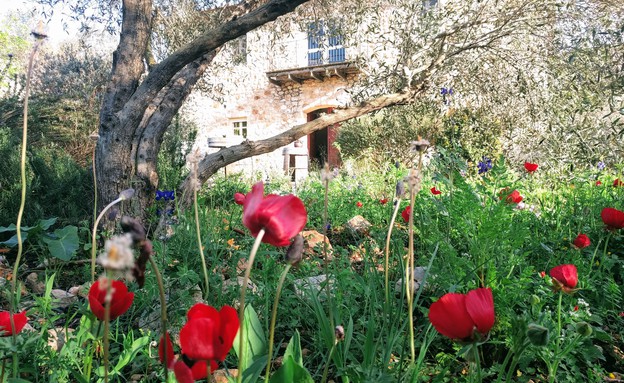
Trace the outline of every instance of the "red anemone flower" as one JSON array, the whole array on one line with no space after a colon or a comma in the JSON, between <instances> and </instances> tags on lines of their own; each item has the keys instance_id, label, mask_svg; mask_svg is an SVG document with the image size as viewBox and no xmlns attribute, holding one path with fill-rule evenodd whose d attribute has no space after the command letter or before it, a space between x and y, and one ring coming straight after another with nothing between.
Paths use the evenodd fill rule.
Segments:
<instances>
[{"instance_id":1,"label":"red anemone flower","mask_svg":"<svg viewBox=\"0 0 624 383\"><path fill-rule=\"evenodd\" d=\"M245 198L245 194L238 192L234 194L234 199L235 203L239 205L243 205L246 197Z\"/></svg>"},{"instance_id":2,"label":"red anemone flower","mask_svg":"<svg viewBox=\"0 0 624 383\"><path fill-rule=\"evenodd\" d=\"M470 291L466 294L454 293L447 293L431 305L429 312L429 320L439 333L450 338L464 341L473 340L480 340L474 336L478 333L484 336L490 331L494 324L495 320L495 315L493 297L492 292L490 288L480 288Z\"/></svg>"},{"instance_id":3,"label":"red anemone flower","mask_svg":"<svg viewBox=\"0 0 624 383\"><path fill-rule=\"evenodd\" d=\"M602 185L602 182L599 180L598 179L595 183L596 186L598 186Z\"/></svg>"},{"instance_id":4,"label":"red anemone flower","mask_svg":"<svg viewBox=\"0 0 624 383\"><path fill-rule=\"evenodd\" d=\"M620 187L624 186L624 181L622 181L619 179L615 179L613 183L613 186L616 187Z\"/></svg>"},{"instance_id":5,"label":"red anemone flower","mask_svg":"<svg viewBox=\"0 0 624 383\"><path fill-rule=\"evenodd\" d=\"M359 201L357 201L356 205L359 209L360 208L363 206L363 203Z\"/></svg>"},{"instance_id":6,"label":"red anemone flower","mask_svg":"<svg viewBox=\"0 0 624 383\"><path fill-rule=\"evenodd\" d=\"M430 189L430 190L433 195L440 195L442 192L440 190L436 189L436 187L435 186Z\"/></svg>"},{"instance_id":7,"label":"red anemone flower","mask_svg":"<svg viewBox=\"0 0 624 383\"><path fill-rule=\"evenodd\" d=\"M544 278L546 275L545 271L541 271L539 274L541 278Z\"/></svg>"},{"instance_id":8,"label":"red anemone flower","mask_svg":"<svg viewBox=\"0 0 624 383\"><path fill-rule=\"evenodd\" d=\"M290 244L290 240L303 229L307 221L307 213L303 202L297 197L293 195L282 196L272 195L264 196L264 189L262 181L252 186L252 190L246 195L243 205L243 223L251 232L252 236L256 237L261 230L265 229L265 234L262 239L263 242L276 246L286 246Z\"/></svg>"},{"instance_id":9,"label":"red anemone flower","mask_svg":"<svg viewBox=\"0 0 624 383\"><path fill-rule=\"evenodd\" d=\"M408 205L402 212L401 215L405 222L408 223L409 221L409 217L411 210L411 206Z\"/></svg>"},{"instance_id":10,"label":"red anemone flower","mask_svg":"<svg viewBox=\"0 0 624 383\"><path fill-rule=\"evenodd\" d=\"M388 200L387 198L382 198L384 199L380 199L379 202L379 203L383 205L387 204Z\"/></svg>"},{"instance_id":11,"label":"red anemone flower","mask_svg":"<svg viewBox=\"0 0 624 383\"><path fill-rule=\"evenodd\" d=\"M538 168L538 164L527 162L525 162L524 164L524 168L528 171L527 172L531 173L535 172Z\"/></svg>"},{"instance_id":12,"label":"red anemone flower","mask_svg":"<svg viewBox=\"0 0 624 383\"><path fill-rule=\"evenodd\" d=\"M551 269L549 273L552 278L553 284L556 290L561 290L566 293L572 293L578 282L578 278L577 269L575 265L571 264L563 264L555 267Z\"/></svg>"},{"instance_id":13,"label":"red anemone flower","mask_svg":"<svg viewBox=\"0 0 624 383\"><path fill-rule=\"evenodd\" d=\"M613 208L604 208L601 213L601 217L606 226L610 229L620 229L624 228L624 212L618 210Z\"/></svg>"},{"instance_id":14,"label":"red anemone flower","mask_svg":"<svg viewBox=\"0 0 624 383\"><path fill-rule=\"evenodd\" d=\"M110 319L111 321L124 314L131 306L134 298L134 294L128 291L127 286L121 281L113 280L111 289L112 291L112 295L110 307ZM88 294L89 303L91 310L100 321L104 321L105 317L105 300L107 292L106 279L101 284L99 279L91 287Z\"/></svg>"},{"instance_id":15,"label":"red anemone flower","mask_svg":"<svg viewBox=\"0 0 624 383\"><path fill-rule=\"evenodd\" d=\"M590 246L591 242L589 238L586 234L578 234L578 235L573 242L573 245L579 249L582 249L586 247Z\"/></svg>"},{"instance_id":16,"label":"red anemone flower","mask_svg":"<svg viewBox=\"0 0 624 383\"><path fill-rule=\"evenodd\" d=\"M502 200L504 198L506 202L506 203L510 204L514 203L516 204L520 203L523 199L523 198L517 190L513 190L511 193L504 197L503 198L503 193L504 193L508 190L503 188L499 194L499 198Z\"/></svg>"},{"instance_id":17,"label":"red anemone flower","mask_svg":"<svg viewBox=\"0 0 624 383\"><path fill-rule=\"evenodd\" d=\"M0 337L10 336L14 335L13 334L12 329L10 321L11 314L7 311L0 311ZM20 333L26 324L28 320L25 310L24 312L14 314L13 317L16 333Z\"/></svg>"},{"instance_id":18,"label":"red anemone flower","mask_svg":"<svg viewBox=\"0 0 624 383\"><path fill-rule=\"evenodd\" d=\"M188 320L180 332L180 343L182 350L182 354L193 360L216 360L223 361L227 355L231 348L235 337L239 329L239 322L238 315L235 309L226 305L219 311L212 307L201 303L197 303L188 311L187 316Z\"/></svg>"}]
</instances>

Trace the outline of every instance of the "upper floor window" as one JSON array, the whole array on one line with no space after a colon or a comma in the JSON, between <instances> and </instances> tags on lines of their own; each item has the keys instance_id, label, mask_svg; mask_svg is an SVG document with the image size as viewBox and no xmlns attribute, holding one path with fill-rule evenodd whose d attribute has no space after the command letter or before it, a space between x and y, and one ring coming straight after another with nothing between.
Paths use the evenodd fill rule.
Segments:
<instances>
[{"instance_id":1,"label":"upper floor window","mask_svg":"<svg viewBox=\"0 0 624 383\"><path fill-rule=\"evenodd\" d=\"M316 21L308 24L308 66L314 66L330 63L345 62L345 49L343 45L343 37L335 24L327 21Z\"/></svg>"}]
</instances>

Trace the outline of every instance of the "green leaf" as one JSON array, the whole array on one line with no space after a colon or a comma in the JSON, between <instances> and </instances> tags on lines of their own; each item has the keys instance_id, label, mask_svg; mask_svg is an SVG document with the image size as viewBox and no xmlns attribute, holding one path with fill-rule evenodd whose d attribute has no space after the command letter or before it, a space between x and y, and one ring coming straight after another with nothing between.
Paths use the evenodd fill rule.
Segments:
<instances>
[{"instance_id":1,"label":"green leaf","mask_svg":"<svg viewBox=\"0 0 624 383\"><path fill-rule=\"evenodd\" d=\"M44 231L45 231L51 227L57 220L57 217L53 217L46 220L40 220L38 221L36 226L34 227L37 227ZM23 228L23 230L28 230L25 228Z\"/></svg>"},{"instance_id":2,"label":"green leaf","mask_svg":"<svg viewBox=\"0 0 624 383\"><path fill-rule=\"evenodd\" d=\"M300 340L300 335L297 330L296 330L288 345L284 354L284 359L289 358L287 357L292 357L295 362L300 365L303 365L303 361Z\"/></svg>"},{"instance_id":3,"label":"green leaf","mask_svg":"<svg viewBox=\"0 0 624 383\"><path fill-rule=\"evenodd\" d=\"M244 353L242 364L242 369L244 372L244 381L255 382L257 378L266 365L267 357L267 342L262 325L255 311L250 304L245 309L243 325L246 339L243 343ZM239 331L233 343L233 347L238 357L239 349L239 339L241 332ZM257 373L256 379L251 378ZM263 363L261 358L265 359ZM251 368L253 364L253 371Z\"/></svg>"},{"instance_id":4,"label":"green leaf","mask_svg":"<svg viewBox=\"0 0 624 383\"><path fill-rule=\"evenodd\" d=\"M19 378L9 378L7 381L7 383L31 383L31 381Z\"/></svg>"},{"instance_id":5,"label":"green leaf","mask_svg":"<svg viewBox=\"0 0 624 383\"><path fill-rule=\"evenodd\" d=\"M124 350L117 364L115 365L114 370L118 372L122 370L125 366L133 360L140 351L146 347L150 342L149 336L144 336L134 341L131 346L129 350L127 349Z\"/></svg>"},{"instance_id":6,"label":"green leaf","mask_svg":"<svg viewBox=\"0 0 624 383\"><path fill-rule=\"evenodd\" d=\"M10 231L16 231L16 225L13 223L6 227L2 226L0 226L0 233ZM24 229L23 227L22 230Z\"/></svg>"},{"instance_id":7,"label":"green leaf","mask_svg":"<svg viewBox=\"0 0 624 383\"><path fill-rule=\"evenodd\" d=\"M311 376L309 372L301 365L296 363L292 356L288 356L288 358L285 358L281 367L271 376L270 383L315 383Z\"/></svg>"},{"instance_id":8,"label":"green leaf","mask_svg":"<svg viewBox=\"0 0 624 383\"><path fill-rule=\"evenodd\" d=\"M5 241L1 242L0 243L1 244L8 245L6 246L12 247L17 246L18 242L17 234L16 234L12 236L12 237ZM24 242L28 237L28 232L24 231L22 231L22 235L21 242L24 243Z\"/></svg>"},{"instance_id":9,"label":"green leaf","mask_svg":"<svg viewBox=\"0 0 624 383\"><path fill-rule=\"evenodd\" d=\"M67 261L71 259L79 246L79 240L76 226L68 226L54 231L55 238L42 237L42 240L48 245L48 249L51 255L62 260Z\"/></svg>"}]
</instances>

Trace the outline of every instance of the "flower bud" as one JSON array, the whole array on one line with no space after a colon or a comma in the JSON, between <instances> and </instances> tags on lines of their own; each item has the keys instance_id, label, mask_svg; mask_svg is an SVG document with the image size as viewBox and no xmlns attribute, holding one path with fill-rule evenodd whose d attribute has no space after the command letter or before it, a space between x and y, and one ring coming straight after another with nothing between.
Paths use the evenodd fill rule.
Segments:
<instances>
[{"instance_id":1,"label":"flower bud","mask_svg":"<svg viewBox=\"0 0 624 383\"><path fill-rule=\"evenodd\" d=\"M337 342L344 340L345 336L344 327L340 325L339 325L335 327L335 338Z\"/></svg>"},{"instance_id":2,"label":"flower bud","mask_svg":"<svg viewBox=\"0 0 624 383\"><path fill-rule=\"evenodd\" d=\"M431 143L427 140L420 137L417 138L420 138L416 141L411 142L412 146L412 151L415 152L422 152L426 151L430 144Z\"/></svg>"},{"instance_id":3,"label":"flower bud","mask_svg":"<svg viewBox=\"0 0 624 383\"><path fill-rule=\"evenodd\" d=\"M119 199L124 200L130 199L134 196L135 190L132 188L128 188L130 189L123 190L119 195Z\"/></svg>"},{"instance_id":4,"label":"flower bud","mask_svg":"<svg viewBox=\"0 0 624 383\"><path fill-rule=\"evenodd\" d=\"M592 334L593 330L591 326L591 325L584 321L583 321L576 323L575 328L576 328L576 332L582 336L587 337L588 337Z\"/></svg>"},{"instance_id":5,"label":"flower bud","mask_svg":"<svg viewBox=\"0 0 624 383\"><path fill-rule=\"evenodd\" d=\"M532 305L536 305L540 303L541 301L539 297L537 295L533 294L530 298L530 304Z\"/></svg>"},{"instance_id":6,"label":"flower bud","mask_svg":"<svg viewBox=\"0 0 624 383\"><path fill-rule=\"evenodd\" d=\"M304 240L301 234L295 236L293 241L290 245L286 253L285 258L286 261L293 266L297 266L302 259Z\"/></svg>"},{"instance_id":7,"label":"flower bud","mask_svg":"<svg viewBox=\"0 0 624 383\"><path fill-rule=\"evenodd\" d=\"M546 346L549 341L549 331L546 327L533 323L528 324L527 336L532 345L537 346Z\"/></svg>"},{"instance_id":8,"label":"flower bud","mask_svg":"<svg viewBox=\"0 0 624 383\"><path fill-rule=\"evenodd\" d=\"M403 198L405 194L405 188L404 183L400 180L399 180L396 185L396 197L399 198Z\"/></svg>"}]
</instances>

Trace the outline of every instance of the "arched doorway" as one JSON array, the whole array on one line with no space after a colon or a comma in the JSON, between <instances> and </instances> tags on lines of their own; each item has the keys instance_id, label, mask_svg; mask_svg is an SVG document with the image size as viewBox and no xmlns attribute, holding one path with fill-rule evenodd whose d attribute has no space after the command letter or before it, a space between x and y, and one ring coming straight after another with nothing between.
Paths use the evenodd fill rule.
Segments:
<instances>
[{"instance_id":1,"label":"arched doorway","mask_svg":"<svg viewBox=\"0 0 624 383\"><path fill-rule=\"evenodd\" d=\"M338 133L339 124L332 125L334 126L319 130L308 135L308 150L310 162L315 163L322 167L327 162L331 168L341 165L340 156L338 151L333 145ZM333 113L333 108L329 107L315 110L311 112L307 113L307 122L312 121L325 114Z\"/></svg>"}]
</instances>

